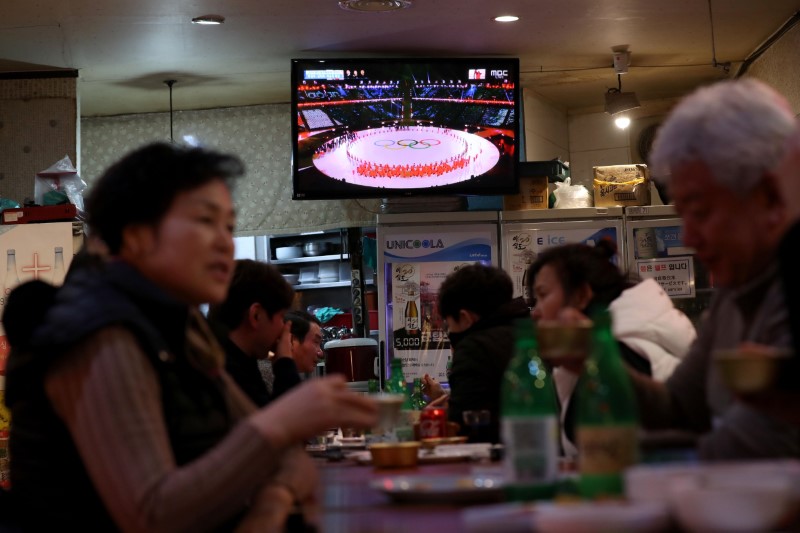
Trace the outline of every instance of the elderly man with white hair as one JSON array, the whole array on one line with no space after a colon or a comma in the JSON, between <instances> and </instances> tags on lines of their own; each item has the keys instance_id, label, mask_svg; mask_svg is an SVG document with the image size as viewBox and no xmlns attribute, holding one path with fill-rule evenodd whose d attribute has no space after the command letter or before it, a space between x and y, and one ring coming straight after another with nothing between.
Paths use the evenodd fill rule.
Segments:
<instances>
[{"instance_id":1,"label":"elderly man with white hair","mask_svg":"<svg viewBox=\"0 0 800 533\"><path fill-rule=\"evenodd\" d=\"M701 434L697 448L701 459L800 457L800 429L742 401L723 383L712 362L714 350L734 348L746 342L775 347L790 347L792 339L778 257L779 246L790 222L776 176L796 128L795 114L784 98L762 82L748 79L722 82L699 89L682 101L671 113L657 134L650 161L655 179L665 186L683 222L683 244L696 250L697 258L708 268L717 291L691 350L665 384L631 373L640 403L643 424L647 429L672 428L689 430Z\"/></svg>"}]
</instances>

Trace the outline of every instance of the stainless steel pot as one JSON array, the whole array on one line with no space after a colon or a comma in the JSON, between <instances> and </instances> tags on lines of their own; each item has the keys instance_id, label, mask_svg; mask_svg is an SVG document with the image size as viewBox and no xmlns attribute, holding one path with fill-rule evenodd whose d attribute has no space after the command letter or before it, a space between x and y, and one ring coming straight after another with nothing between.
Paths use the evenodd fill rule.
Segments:
<instances>
[{"instance_id":1,"label":"stainless steel pot","mask_svg":"<svg viewBox=\"0 0 800 533\"><path fill-rule=\"evenodd\" d=\"M303 245L303 252L305 256L317 256L326 255L332 253L333 248L331 242L308 242Z\"/></svg>"}]
</instances>

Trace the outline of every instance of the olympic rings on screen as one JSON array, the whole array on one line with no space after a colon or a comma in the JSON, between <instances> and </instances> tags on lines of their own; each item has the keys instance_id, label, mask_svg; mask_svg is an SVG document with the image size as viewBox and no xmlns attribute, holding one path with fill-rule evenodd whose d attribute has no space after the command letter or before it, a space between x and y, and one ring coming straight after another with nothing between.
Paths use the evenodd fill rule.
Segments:
<instances>
[{"instance_id":1,"label":"olympic rings on screen","mask_svg":"<svg viewBox=\"0 0 800 533\"><path fill-rule=\"evenodd\" d=\"M389 149L393 149L393 150L405 148L418 149L426 149L441 144L441 140L437 139L423 139L419 140L411 139L403 139L395 141L389 139L375 140L373 145Z\"/></svg>"}]
</instances>

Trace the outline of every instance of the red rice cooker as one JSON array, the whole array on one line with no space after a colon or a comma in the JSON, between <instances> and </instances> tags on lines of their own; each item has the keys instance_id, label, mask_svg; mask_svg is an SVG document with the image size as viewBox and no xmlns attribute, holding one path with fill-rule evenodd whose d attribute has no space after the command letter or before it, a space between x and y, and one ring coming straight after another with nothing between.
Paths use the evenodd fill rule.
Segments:
<instances>
[{"instance_id":1,"label":"red rice cooker","mask_svg":"<svg viewBox=\"0 0 800 533\"><path fill-rule=\"evenodd\" d=\"M376 340L368 338L348 338L331 340L325 344L324 349L326 354L325 363L325 374L339 373L345 375L349 382L366 381L376 378L378 373L378 344Z\"/></svg>"}]
</instances>

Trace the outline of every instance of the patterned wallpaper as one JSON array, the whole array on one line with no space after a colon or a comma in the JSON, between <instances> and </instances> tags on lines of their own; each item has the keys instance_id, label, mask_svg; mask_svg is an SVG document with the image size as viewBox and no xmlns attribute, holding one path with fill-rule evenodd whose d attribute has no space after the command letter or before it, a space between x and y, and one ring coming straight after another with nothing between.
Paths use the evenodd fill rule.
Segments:
<instances>
[{"instance_id":1,"label":"patterned wallpaper","mask_svg":"<svg viewBox=\"0 0 800 533\"><path fill-rule=\"evenodd\" d=\"M27 197L33 199L36 173L48 168L66 155L76 164L77 114L76 77L66 77L0 80L0 197L13 200L21 205Z\"/></svg>"},{"instance_id":2,"label":"patterned wallpaper","mask_svg":"<svg viewBox=\"0 0 800 533\"><path fill-rule=\"evenodd\" d=\"M288 104L270 105L190 111L178 111L173 114L173 134L176 142L183 142L184 136L193 136L200 145L239 156L246 164L247 174L233 192L238 214L237 235L281 234L355 226L374 226L380 200L291 201L291 179L290 112ZM81 176L90 186L108 166L131 150L153 141L168 141L170 136L169 113L157 113L81 119Z\"/></svg>"}]
</instances>

